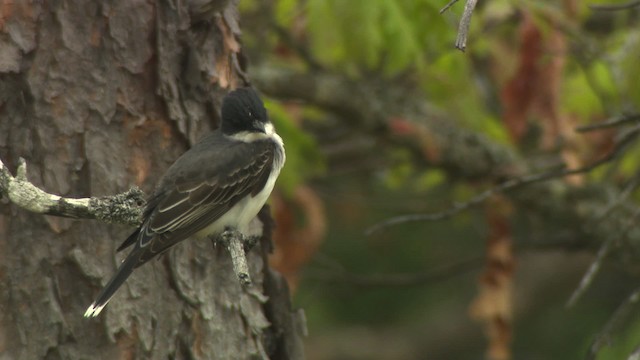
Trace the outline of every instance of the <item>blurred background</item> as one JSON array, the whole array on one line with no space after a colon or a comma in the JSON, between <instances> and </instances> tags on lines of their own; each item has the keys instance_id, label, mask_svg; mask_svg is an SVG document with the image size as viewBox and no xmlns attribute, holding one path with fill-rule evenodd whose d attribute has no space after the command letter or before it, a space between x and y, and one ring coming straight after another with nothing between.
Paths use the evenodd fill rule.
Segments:
<instances>
[{"instance_id":1,"label":"blurred background","mask_svg":"<svg viewBox=\"0 0 640 360\"><path fill-rule=\"evenodd\" d=\"M286 143L288 160L272 202L277 226L272 264L286 275L293 292L295 305L306 312L308 331L306 350L309 360L348 359L632 359L640 357L639 267L640 101L640 2L590 0L532 1L481 0L473 12L465 52L454 47L465 2L459 1L441 13L447 2L428 0L244 0L240 2L244 46L250 62L250 79L266 95L269 112Z\"/></svg>"}]
</instances>

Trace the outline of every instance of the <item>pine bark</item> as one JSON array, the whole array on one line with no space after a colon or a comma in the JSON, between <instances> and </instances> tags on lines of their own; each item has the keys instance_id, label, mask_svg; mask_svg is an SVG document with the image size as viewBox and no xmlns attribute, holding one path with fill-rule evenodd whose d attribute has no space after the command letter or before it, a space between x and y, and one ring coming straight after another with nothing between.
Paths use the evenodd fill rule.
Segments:
<instances>
[{"instance_id":1,"label":"pine bark","mask_svg":"<svg viewBox=\"0 0 640 360\"><path fill-rule=\"evenodd\" d=\"M67 197L106 196L121 193L136 184L149 194L165 169L190 145L218 124L218 110L223 95L230 89L245 83L236 1L98 1L70 0L45 2L7 2L0 6L0 157L13 172L20 157L27 159L29 180L46 191ZM124 254L115 254L115 248L132 231L132 227L33 214L10 204L6 198L0 199L0 359L302 359L301 337L304 330L301 314L292 311L286 283L269 269L265 258L269 250L268 236L248 254L254 287L244 290L234 275L228 253L206 241L185 241L157 261L152 261L135 272L97 319L87 320L81 315L113 273Z\"/></svg>"}]
</instances>

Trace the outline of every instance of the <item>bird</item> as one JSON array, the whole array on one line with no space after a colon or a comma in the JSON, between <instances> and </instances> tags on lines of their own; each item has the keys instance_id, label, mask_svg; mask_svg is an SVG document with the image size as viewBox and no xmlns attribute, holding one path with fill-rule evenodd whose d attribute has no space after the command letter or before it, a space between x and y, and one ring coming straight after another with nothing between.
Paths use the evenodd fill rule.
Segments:
<instances>
[{"instance_id":1,"label":"bird","mask_svg":"<svg viewBox=\"0 0 640 360\"><path fill-rule=\"evenodd\" d=\"M242 87L228 93L223 100L221 110L221 123L218 129L203 138L181 156L169 167L148 199L142 214L142 224L118 247L117 251L133 246L113 276L86 311L84 317L97 317L119 288L135 269L187 238L212 238L231 228L243 234L248 231L249 224L267 201L286 159L282 138L277 134L262 101L255 90L249 87Z\"/></svg>"}]
</instances>

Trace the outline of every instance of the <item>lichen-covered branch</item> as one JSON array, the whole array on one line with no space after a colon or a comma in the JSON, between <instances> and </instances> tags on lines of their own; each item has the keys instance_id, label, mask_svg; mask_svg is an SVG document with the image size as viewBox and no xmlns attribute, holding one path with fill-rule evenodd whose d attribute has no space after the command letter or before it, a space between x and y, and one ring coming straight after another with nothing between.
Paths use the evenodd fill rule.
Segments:
<instances>
[{"instance_id":1,"label":"lichen-covered branch","mask_svg":"<svg viewBox=\"0 0 640 360\"><path fill-rule=\"evenodd\" d=\"M31 183L27 178L26 164L25 160L20 158L15 178L0 159L0 195L5 195L12 203L29 211L37 213L71 218L86 219L96 219L104 222L134 225L140 224L142 210L142 206L145 202L143 192L135 186L124 193L111 196L96 198L67 198L45 192Z\"/></svg>"},{"instance_id":2,"label":"lichen-covered branch","mask_svg":"<svg viewBox=\"0 0 640 360\"><path fill-rule=\"evenodd\" d=\"M124 224L136 226L140 224L143 207L145 201L143 192L135 186L123 193L99 198L67 198L45 192L31 183L26 177L26 163L24 159L20 158L15 178L0 159L0 195L6 195L12 203L31 212L56 216L81 219L95 219L103 222ZM251 284L249 269L245 251L245 244L244 237L239 231L227 230L221 236L224 244L230 254L235 272L241 284L246 285Z\"/></svg>"}]
</instances>

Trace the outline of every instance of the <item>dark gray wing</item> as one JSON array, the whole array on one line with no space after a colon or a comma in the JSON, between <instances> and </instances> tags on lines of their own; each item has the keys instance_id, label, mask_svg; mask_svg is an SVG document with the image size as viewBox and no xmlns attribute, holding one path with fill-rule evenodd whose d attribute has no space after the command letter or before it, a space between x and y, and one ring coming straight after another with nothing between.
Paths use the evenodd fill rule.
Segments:
<instances>
[{"instance_id":1,"label":"dark gray wing","mask_svg":"<svg viewBox=\"0 0 640 360\"><path fill-rule=\"evenodd\" d=\"M240 200L249 194L256 195L265 185L270 175L275 154L275 145L270 141L256 141L251 143L233 142L219 136L208 143L204 141L177 160L167 172L156 192L150 199L145 210L145 219L143 225L122 244L119 249L137 242L132 255L139 257L136 268L163 251L203 229L219 218ZM195 152L186 156L191 151Z\"/></svg>"}]
</instances>

